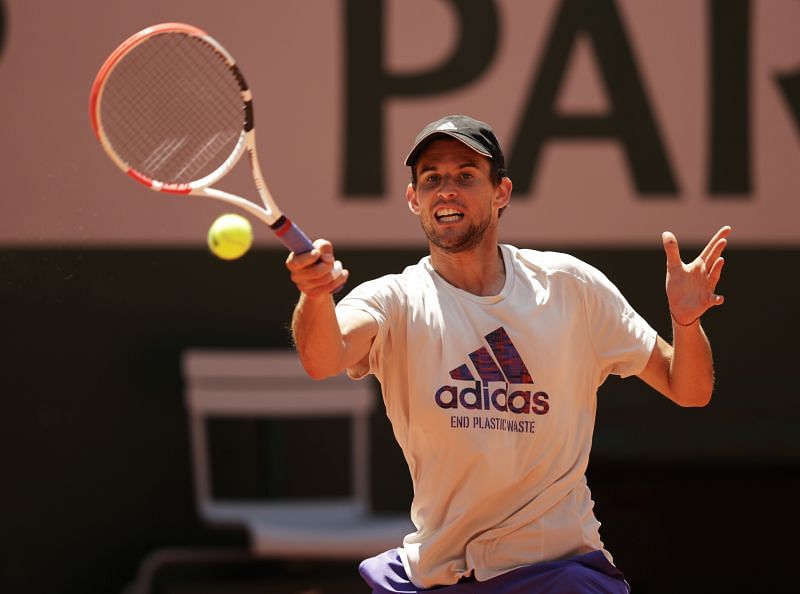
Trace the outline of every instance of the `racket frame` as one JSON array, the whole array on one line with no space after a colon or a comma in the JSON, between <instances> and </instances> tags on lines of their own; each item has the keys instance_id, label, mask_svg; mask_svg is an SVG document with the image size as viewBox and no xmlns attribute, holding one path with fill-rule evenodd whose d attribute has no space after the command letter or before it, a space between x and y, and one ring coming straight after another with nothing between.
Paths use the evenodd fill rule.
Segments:
<instances>
[{"instance_id":1,"label":"racket frame","mask_svg":"<svg viewBox=\"0 0 800 594\"><path fill-rule=\"evenodd\" d=\"M293 253L303 253L313 249L313 244L303 232L280 211L265 182L257 157L252 94L232 55L218 42L205 31L192 25L178 22L168 22L149 27L131 36L112 52L101 67L92 85L90 96L90 119L94 133L104 150L115 164L130 177L153 191L171 194L201 196L211 198L237 206L267 224ZM137 46L159 35L174 33L186 34L202 40L221 56L239 84L245 115L244 127L231 154L217 169L198 180L187 183L167 183L152 179L128 165L116 152L102 126L101 108L105 84L111 74L124 57ZM222 178L238 163L246 150L249 158L251 174L263 207L241 197L209 186Z\"/></svg>"}]
</instances>

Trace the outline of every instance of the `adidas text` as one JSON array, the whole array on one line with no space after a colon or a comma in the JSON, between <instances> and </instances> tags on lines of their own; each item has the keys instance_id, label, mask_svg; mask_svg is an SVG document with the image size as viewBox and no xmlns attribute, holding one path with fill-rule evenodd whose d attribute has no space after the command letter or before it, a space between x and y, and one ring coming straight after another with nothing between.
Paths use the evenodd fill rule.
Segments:
<instances>
[{"instance_id":1,"label":"adidas text","mask_svg":"<svg viewBox=\"0 0 800 594\"><path fill-rule=\"evenodd\" d=\"M456 385L444 385L435 392L435 400L438 406L444 409L453 409L462 408L472 410L494 410L519 414L530 414L543 415L549 413L549 395L541 390L534 393L530 390L515 390L509 393L509 384L490 391L489 386L485 384L482 386L480 381L475 381L473 386L466 387L460 390Z\"/></svg>"}]
</instances>

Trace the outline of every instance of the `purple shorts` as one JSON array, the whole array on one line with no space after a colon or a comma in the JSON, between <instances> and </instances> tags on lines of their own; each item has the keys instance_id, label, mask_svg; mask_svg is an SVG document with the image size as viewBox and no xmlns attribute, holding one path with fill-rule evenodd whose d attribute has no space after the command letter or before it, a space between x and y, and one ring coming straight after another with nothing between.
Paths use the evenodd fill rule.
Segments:
<instances>
[{"instance_id":1,"label":"purple shorts","mask_svg":"<svg viewBox=\"0 0 800 594\"><path fill-rule=\"evenodd\" d=\"M630 594L630 588L622 573L608 561L601 550L561 560L536 564L516 569L487 581L480 582L473 579L465 580L453 585L422 589L418 588L411 582L406 574L398 549L393 549L374 557L364 560L359 567L359 572L375 594L414 594L433 591L451 594Z\"/></svg>"}]
</instances>

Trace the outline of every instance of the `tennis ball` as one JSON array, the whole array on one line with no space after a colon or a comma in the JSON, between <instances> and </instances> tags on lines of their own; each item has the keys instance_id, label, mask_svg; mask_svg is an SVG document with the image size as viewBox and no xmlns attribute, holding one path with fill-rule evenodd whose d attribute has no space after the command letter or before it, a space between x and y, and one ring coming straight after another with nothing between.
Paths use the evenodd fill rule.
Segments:
<instances>
[{"instance_id":1,"label":"tennis ball","mask_svg":"<svg viewBox=\"0 0 800 594\"><path fill-rule=\"evenodd\" d=\"M252 226L247 219L237 214L224 214L216 219L208 231L208 246L212 253L223 260L234 260L244 255L251 247L253 240Z\"/></svg>"}]
</instances>

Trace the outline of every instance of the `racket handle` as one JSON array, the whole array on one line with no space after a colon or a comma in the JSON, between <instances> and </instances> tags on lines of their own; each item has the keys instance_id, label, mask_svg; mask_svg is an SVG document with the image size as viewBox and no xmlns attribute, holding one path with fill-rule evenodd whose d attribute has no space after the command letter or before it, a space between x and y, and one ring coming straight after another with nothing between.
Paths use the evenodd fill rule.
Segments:
<instances>
[{"instance_id":1,"label":"racket handle","mask_svg":"<svg viewBox=\"0 0 800 594\"><path fill-rule=\"evenodd\" d=\"M307 252L313 250L313 244L300 228L295 225L291 220L282 215L271 227L283 244L291 251L298 254Z\"/></svg>"},{"instance_id":2,"label":"racket handle","mask_svg":"<svg viewBox=\"0 0 800 594\"><path fill-rule=\"evenodd\" d=\"M313 249L313 244L301 229L297 226L289 219L282 214L274 224L270 225L273 230L284 245L294 253L298 254L305 253ZM331 273L334 279L338 277L342 274L343 268L341 262L336 261Z\"/></svg>"}]
</instances>

